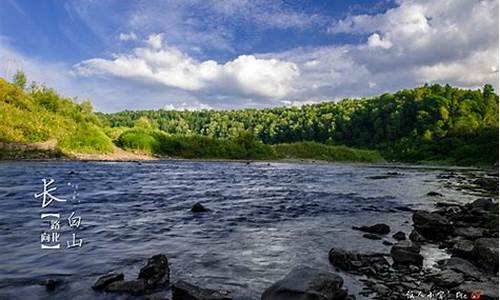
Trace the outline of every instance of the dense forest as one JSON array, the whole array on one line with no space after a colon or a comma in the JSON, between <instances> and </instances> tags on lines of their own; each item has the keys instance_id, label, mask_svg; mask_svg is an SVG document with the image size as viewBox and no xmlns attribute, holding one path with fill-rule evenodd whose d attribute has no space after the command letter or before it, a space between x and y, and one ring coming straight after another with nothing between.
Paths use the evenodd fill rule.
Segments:
<instances>
[{"instance_id":1,"label":"dense forest","mask_svg":"<svg viewBox=\"0 0 500 300\"><path fill-rule=\"evenodd\" d=\"M345 145L353 147L380 150L387 159L407 161L435 161L459 164L494 163L498 161L498 96L490 85L485 85L482 90L468 90L434 84L367 99L347 99L337 102L328 102L298 107L284 107L269 109L250 109L227 111L204 110L200 111L170 111L164 110L128 111L112 114L99 114L102 121L108 126L116 129L118 133L129 127L137 127L154 128L171 135L190 136L205 136L218 139L229 139L238 137L243 131L249 131L260 141L266 144L289 143L311 141L332 145Z\"/></svg>"},{"instance_id":2,"label":"dense forest","mask_svg":"<svg viewBox=\"0 0 500 300\"><path fill-rule=\"evenodd\" d=\"M498 96L490 85L485 85L482 90L469 90L434 84L397 92L393 94L387 93L374 98L346 99L336 102L327 102L299 107L283 107L267 109L247 109L227 111L206 110L194 111L151 110L145 111L126 111L110 114L94 113L90 101L77 102L73 99L62 97L54 90L35 83L28 86L25 74L18 71L11 83L0 78L0 142L27 144L52 140L57 143L57 149L67 153L111 153L118 147L131 151L163 156L193 158L278 159L284 158L319 159L338 161L381 161L380 152L386 160L414 162L434 162L464 165L497 163L498 159Z\"/></svg>"}]
</instances>

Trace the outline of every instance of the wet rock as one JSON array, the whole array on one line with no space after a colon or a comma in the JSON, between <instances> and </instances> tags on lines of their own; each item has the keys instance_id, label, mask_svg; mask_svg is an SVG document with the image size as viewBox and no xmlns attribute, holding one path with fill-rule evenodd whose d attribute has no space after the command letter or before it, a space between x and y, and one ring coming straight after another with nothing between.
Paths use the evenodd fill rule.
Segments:
<instances>
[{"instance_id":1,"label":"wet rock","mask_svg":"<svg viewBox=\"0 0 500 300\"><path fill-rule=\"evenodd\" d=\"M451 288L457 286L463 282L464 282L464 277L462 273L456 272L450 269L447 269L431 276L431 280L439 287L446 288Z\"/></svg>"},{"instance_id":2,"label":"wet rock","mask_svg":"<svg viewBox=\"0 0 500 300\"><path fill-rule=\"evenodd\" d=\"M363 234L363 237L368 239L375 240L381 240L382 238L378 235L370 233L365 233L367 234Z\"/></svg>"},{"instance_id":3,"label":"wet rock","mask_svg":"<svg viewBox=\"0 0 500 300\"><path fill-rule=\"evenodd\" d=\"M231 300L232 298L230 291L220 290L216 290L201 288L191 284L184 281L179 281L172 286L172 300Z\"/></svg>"},{"instance_id":4,"label":"wet rock","mask_svg":"<svg viewBox=\"0 0 500 300\"><path fill-rule=\"evenodd\" d=\"M355 252L347 251L343 249L337 248L332 248L329 253L329 260L332 265L341 270L359 274L372 275L378 272L387 272L389 269L389 263L383 254L379 253L367 254L360 254Z\"/></svg>"},{"instance_id":5,"label":"wet rock","mask_svg":"<svg viewBox=\"0 0 500 300\"><path fill-rule=\"evenodd\" d=\"M148 259L147 265L140 269L139 276L138 274L138 279L144 279L147 286L153 286L163 284L168 284L169 280L169 271L168 260L166 256L162 254L158 254Z\"/></svg>"},{"instance_id":6,"label":"wet rock","mask_svg":"<svg viewBox=\"0 0 500 300\"><path fill-rule=\"evenodd\" d=\"M480 297L476 299L487 300L499 300L499 291L497 282L485 282L469 281L463 283L456 287L451 290L455 292L460 291L467 295L471 295L473 293L479 293Z\"/></svg>"},{"instance_id":7,"label":"wet rock","mask_svg":"<svg viewBox=\"0 0 500 300\"><path fill-rule=\"evenodd\" d=\"M454 234L458 236L461 236L467 239L471 240L475 240L482 237L484 232L484 228L472 227L460 227L454 229Z\"/></svg>"},{"instance_id":8,"label":"wet rock","mask_svg":"<svg viewBox=\"0 0 500 300\"><path fill-rule=\"evenodd\" d=\"M409 241L401 241L394 245L391 249L390 253L392 258L394 262L394 267L399 268L397 267L413 265L419 267L421 267L423 263L423 256L419 254L420 250L420 247L416 245Z\"/></svg>"},{"instance_id":9,"label":"wet rock","mask_svg":"<svg viewBox=\"0 0 500 300\"><path fill-rule=\"evenodd\" d=\"M111 283L104 288L105 292L120 293L140 294L146 291L147 286L146 285L146 281L143 279L136 279L138 280L124 281L116 281Z\"/></svg>"},{"instance_id":10,"label":"wet rock","mask_svg":"<svg viewBox=\"0 0 500 300\"><path fill-rule=\"evenodd\" d=\"M414 223L415 229L424 237L428 239L435 240L442 240L453 232L453 228L449 220L445 217L438 214L434 212L432 213L424 211L418 211L413 214L412 218Z\"/></svg>"},{"instance_id":11,"label":"wet rock","mask_svg":"<svg viewBox=\"0 0 500 300\"><path fill-rule=\"evenodd\" d=\"M450 250L451 253L455 256L468 259L472 257L473 255L474 244L472 241L466 240L457 240L453 245Z\"/></svg>"},{"instance_id":12,"label":"wet rock","mask_svg":"<svg viewBox=\"0 0 500 300\"><path fill-rule=\"evenodd\" d=\"M386 240L385 239L382 243L387 246L391 246L394 244L391 242Z\"/></svg>"},{"instance_id":13,"label":"wet rock","mask_svg":"<svg viewBox=\"0 0 500 300\"><path fill-rule=\"evenodd\" d=\"M61 283L59 280L49 279L43 280L45 281L40 282L40 286L41 285L45 286L47 291L51 291L55 290L57 286Z\"/></svg>"},{"instance_id":14,"label":"wet rock","mask_svg":"<svg viewBox=\"0 0 500 300\"><path fill-rule=\"evenodd\" d=\"M433 191L431 191L426 194L427 196L436 197L443 197L443 195L441 193Z\"/></svg>"},{"instance_id":15,"label":"wet rock","mask_svg":"<svg viewBox=\"0 0 500 300\"><path fill-rule=\"evenodd\" d=\"M400 231L398 232L396 232L393 236L393 238L399 241L407 239L406 238L406 236L404 232Z\"/></svg>"},{"instance_id":16,"label":"wet rock","mask_svg":"<svg viewBox=\"0 0 500 300\"><path fill-rule=\"evenodd\" d=\"M343 279L337 274L304 266L299 266L286 275L285 277L265 290L261 298L263 300L301 300L305 299L328 300L344 300L347 296L347 292L342 288L343 284Z\"/></svg>"},{"instance_id":17,"label":"wet rock","mask_svg":"<svg viewBox=\"0 0 500 300\"><path fill-rule=\"evenodd\" d=\"M353 229L358 230L365 232L379 234L386 234L390 232L390 227L387 225L382 223L378 223L380 224L377 224L369 226L353 227Z\"/></svg>"},{"instance_id":18,"label":"wet rock","mask_svg":"<svg viewBox=\"0 0 500 300\"><path fill-rule=\"evenodd\" d=\"M482 177L484 178L480 178L473 181L473 184L475 184L488 191L494 192L498 192L499 183L498 178L490 177Z\"/></svg>"},{"instance_id":19,"label":"wet rock","mask_svg":"<svg viewBox=\"0 0 500 300\"><path fill-rule=\"evenodd\" d=\"M191 207L191 211L195 213L206 212L210 211L208 210L210 209L205 208L201 203L197 202Z\"/></svg>"},{"instance_id":20,"label":"wet rock","mask_svg":"<svg viewBox=\"0 0 500 300\"><path fill-rule=\"evenodd\" d=\"M124 274L122 273L109 273L107 274L102 276L97 279L92 288L98 290L103 289L108 285L114 282L124 280Z\"/></svg>"},{"instance_id":21,"label":"wet rock","mask_svg":"<svg viewBox=\"0 0 500 300\"><path fill-rule=\"evenodd\" d=\"M499 257L499 238L481 238L476 240L474 244L473 253L475 261L481 266L486 269L492 271L498 271Z\"/></svg>"},{"instance_id":22,"label":"wet rock","mask_svg":"<svg viewBox=\"0 0 500 300\"><path fill-rule=\"evenodd\" d=\"M466 279L475 279L477 280L485 276L484 275L483 272L479 270L476 266L469 261L461 258L456 257L452 257L452 258L441 261L439 267L444 270L453 270L462 273Z\"/></svg>"},{"instance_id":23,"label":"wet rock","mask_svg":"<svg viewBox=\"0 0 500 300\"><path fill-rule=\"evenodd\" d=\"M418 231L414 230L410 233L409 238L410 240L417 243L421 243L426 241L426 240Z\"/></svg>"}]
</instances>

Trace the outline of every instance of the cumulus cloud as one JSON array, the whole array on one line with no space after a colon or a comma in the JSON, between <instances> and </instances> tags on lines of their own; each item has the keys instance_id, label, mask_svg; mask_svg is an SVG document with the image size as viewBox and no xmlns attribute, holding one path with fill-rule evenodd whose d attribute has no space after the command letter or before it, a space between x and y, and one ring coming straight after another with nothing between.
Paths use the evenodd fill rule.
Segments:
<instances>
[{"instance_id":1,"label":"cumulus cloud","mask_svg":"<svg viewBox=\"0 0 500 300\"><path fill-rule=\"evenodd\" d=\"M276 59L264 59L251 55L242 55L231 61L221 64L211 60L199 61L182 52L175 47L163 44L163 34L151 34L145 42L145 46L136 48L130 54L117 54L111 59L95 58L83 61L75 66L76 73L84 76L99 75L108 75L147 84L159 84L169 88L175 88L188 91L215 92L220 95L242 95L278 99L287 95L293 81L300 73L296 64Z\"/></svg>"},{"instance_id":2,"label":"cumulus cloud","mask_svg":"<svg viewBox=\"0 0 500 300\"><path fill-rule=\"evenodd\" d=\"M296 63L303 72L294 87L297 93L291 96L298 100L314 98L374 95L378 93L417 86L426 83L445 83L468 88L477 88L487 83L492 84L498 91L498 1L488 0L479 1L457 0L450 1L410 0L400 0L398 6L379 14L370 14L350 15L343 19L333 22L329 29L330 34L340 33L360 36L366 39L364 43L338 46L290 50L277 56Z\"/></svg>"}]
</instances>

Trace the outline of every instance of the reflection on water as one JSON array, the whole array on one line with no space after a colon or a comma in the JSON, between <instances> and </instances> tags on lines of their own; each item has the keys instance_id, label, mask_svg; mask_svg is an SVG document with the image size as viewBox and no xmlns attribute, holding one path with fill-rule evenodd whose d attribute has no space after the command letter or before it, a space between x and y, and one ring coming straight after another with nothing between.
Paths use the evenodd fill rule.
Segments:
<instances>
[{"instance_id":1,"label":"reflection on water","mask_svg":"<svg viewBox=\"0 0 500 300\"><path fill-rule=\"evenodd\" d=\"M333 270L328 261L328 251L333 246L362 251L389 251L381 242L361 238L362 233L351 230L352 226L384 222L390 225L393 231L402 230L409 234L411 213L397 209L402 206L418 209L432 207L434 200L424 195L429 191L438 191L454 201L471 201L475 197L452 190L437 179L438 170L398 169L404 175L375 180L366 178L391 172L388 168L357 165L321 165L270 163L206 162L167 161L146 163L60 162L13 162L0 164L0 246L0 298L19 299L40 298L105 299L117 297L95 292L90 288L96 277L109 271L119 271L132 278L150 255L164 253L169 257L173 280L182 279L202 285L232 290L236 299L258 299L263 290L299 263ZM73 208L83 217L80 233L85 243L81 249L40 250L40 233L43 229L40 219L40 202L32 196L42 188L41 178L55 178L58 194L71 200L61 209ZM49 277L60 279L65 283L50 295L36 281ZM190 212L191 205L198 201L210 209L209 213L195 214ZM349 274L343 274L350 291L359 289L358 284Z\"/></svg>"}]
</instances>

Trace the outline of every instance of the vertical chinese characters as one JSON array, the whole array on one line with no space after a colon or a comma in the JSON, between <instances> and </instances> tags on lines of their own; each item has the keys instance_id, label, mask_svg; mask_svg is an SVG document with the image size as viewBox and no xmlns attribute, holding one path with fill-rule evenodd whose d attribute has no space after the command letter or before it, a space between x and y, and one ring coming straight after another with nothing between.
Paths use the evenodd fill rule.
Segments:
<instances>
[{"instance_id":1,"label":"vertical chinese characters","mask_svg":"<svg viewBox=\"0 0 500 300\"><path fill-rule=\"evenodd\" d=\"M41 249L61 249L61 239L62 231L61 214L57 211L48 211L49 205L53 205L58 202L63 203L67 202L66 200L55 196L52 193L58 189L54 185L54 179L46 180L48 179L42 179L43 185L43 191L39 193L34 194L35 199L42 198L42 202L41 207L42 211L40 214L41 219L48 222L49 230L41 233L40 242L41 240ZM67 219L69 228L73 229L72 238L66 242L66 248L81 247L83 243L82 239L76 237L76 232L74 232L80 228L81 221L81 217L76 215L74 210Z\"/></svg>"}]
</instances>

